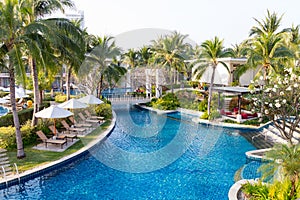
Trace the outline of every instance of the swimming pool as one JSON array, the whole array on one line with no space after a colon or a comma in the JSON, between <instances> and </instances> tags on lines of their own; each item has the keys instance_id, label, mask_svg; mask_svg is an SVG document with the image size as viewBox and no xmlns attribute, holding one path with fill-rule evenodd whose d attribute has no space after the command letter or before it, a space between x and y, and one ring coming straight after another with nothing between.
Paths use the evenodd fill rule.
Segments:
<instances>
[{"instance_id":1,"label":"swimming pool","mask_svg":"<svg viewBox=\"0 0 300 200\"><path fill-rule=\"evenodd\" d=\"M0 106L0 117L8 113L9 110L7 110L9 109L2 106Z\"/></svg>"},{"instance_id":2,"label":"swimming pool","mask_svg":"<svg viewBox=\"0 0 300 200\"><path fill-rule=\"evenodd\" d=\"M23 184L1 190L0 199L125 199L215 199L219 200L227 199L228 190L234 182L233 178L236 171L244 165L246 160L245 151L256 149L235 130L225 129L218 127L206 126L190 123L187 115L181 115L177 113L168 115L159 115L129 106L114 106L118 118L115 129L106 140L98 144L90 154L76 162L66 166L61 169L29 181Z\"/></svg>"}]
</instances>

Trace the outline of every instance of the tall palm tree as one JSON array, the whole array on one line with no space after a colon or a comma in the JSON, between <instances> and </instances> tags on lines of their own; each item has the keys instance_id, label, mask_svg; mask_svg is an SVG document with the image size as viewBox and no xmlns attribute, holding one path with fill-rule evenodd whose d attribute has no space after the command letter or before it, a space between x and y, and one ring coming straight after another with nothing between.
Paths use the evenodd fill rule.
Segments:
<instances>
[{"instance_id":1,"label":"tall palm tree","mask_svg":"<svg viewBox=\"0 0 300 200\"><path fill-rule=\"evenodd\" d=\"M16 129L17 156L19 158L25 157L25 153L23 147L22 137L21 136L19 119L16 108L15 87L15 73L16 67L20 67L20 71L24 71L24 67L22 64L20 47L21 45L19 40L22 35L22 17L19 15L20 11L20 6L18 1L10 0L7 0L0 2L0 19L1 25L0 29L1 47L1 60L4 61L7 59L8 63L6 66L3 62L2 65L6 67L9 74L10 90L10 98L15 129Z\"/></svg>"},{"instance_id":2,"label":"tall palm tree","mask_svg":"<svg viewBox=\"0 0 300 200\"><path fill-rule=\"evenodd\" d=\"M97 95L99 98L101 94L104 75L105 70L107 69L109 65L116 57L120 55L121 52L120 48L116 46L114 41L111 41L115 38L111 37L105 36L103 37L96 37L97 39L97 43L95 43L95 46L91 52L87 53L85 61L80 69L79 77L82 79L88 78L90 74L93 74L92 80L89 80L90 82L92 81L93 83L92 91L96 90L97 91Z\"/></svg>"},{"instance_id":3,"label":"tall palm tree","mask_svg":"<svg viewBox=\"0 0 300 200\"><path fill-rule=\"evenodd\" d=\"M64 38L62 41L57 47L60 53L60 58L62 65L66 65L66 90L67 100L71 99L70 98L70 83L71 75L72 73L77 74L83 60L84 60L85 46L86 45L83 36L82 32L78 23L74 22L70 23L72 24L68 24L68 28L66 29L60 29L61 35L63 35L59 38Z\"/></svg>"},{"instance_id":4,"label":"tall palm tree","mask_svg":"<svg viewBox=\"0 0 300 200\"><path fill-rule=\"evenodd\" d=\"M176 78L175 74L177 72L175 71L182 72L183 72L185 68L185 53L186 47L188 44L184 42L184 39L186 39L187 35L183 35L177 32L174 32L170 35L166 35L163 37L158 38L156 41L152 41L152 48L154 51L154 56L155 60L154 62L173 71L173 76L172 93L173 91Z\"/></svg>"},{"instance_id":5,"label":"tall palm tree","mask_svg":"<svg viewBox=\"0 0 300 200\"><path fill-rule=\"evenodd\" d=\"M127 69L128 75L127 77L126 84L129 83L130 87L133 88L134 88L133 84L134 82L132 77L133 73L132 73L135 68L139 66L140 56L139 51L135 51L134 49L129 49L128 51L123 54L122 55L122 62L127 65Z\"/></svg>"},{"instance_id":6,"label":"tall palm tree","mask_svg":"<svg viewBox=\"0 0 300 200\"><path fill-rule=\"evenodd\" d=\"M278 17L276 13L271 14L268 10L265 20L260 21L256 19L255 20L259 25L251 28L249 35L254 37L248 40L248 60L245 66L247 68L253 68L255 69L259 66L257 74L263 74L264 79L265 83L267 80L267 76L271 73L278 73L282 72L281 64L285 59L289 57L293 57L293 53L285 46L284 39L284 31L278 31L282 18L282 16Z\"/></svg>"},{"instance_id":7,"label":"tall palm tree","mask_svg":"<svg viewBox=\"0 0 300 200\"><path fill-rule=\"evenodd\" d=\"M65 7L74 7L74 5L72 1L68 0L28 0L24 1L21 1L21 5L25 21L24 22L25 24L29 24L40 19L43 16L51 14L56 11L59 10L63 12ZM31 68L32 79L33 81L34 100L33 107L34 109L32 121L32 126L36 125L37 121L34 114L39 111L39 105L41 101L40 90L39 92L38 81L38 72L36 60L36 56L31 55L30 57L29 55L29 64ZM47 37L53 40L53 37ZM45 66L44 62L42 66ZM50 61L52 60L47 60Z\"/></svg>"},{"instance_id":8,"label":"tall palm tree","mask_svg":"<svg viewBox=\"0 0 300 200\"><path fill-rule=\"evenodd\" d=\"M220 61L219 58L228 57L232 55L232 52L224 49L223 42L223 40L221 40L217 37L213 37L215 38L211 40L207 40L201 44L202 50L200 55L200 59L198 59L199 65L197 65L197 67L194 72L196 79L199 79L207 69L208 68L212 68L212 74L210 82L208 100L208 115L210 115L211 111L212 90L214 84L214 80L215 72L216 68L219 63L221 64L229 71L228 67L227 66L224 62Z\"/></svg>"}]
</instances>

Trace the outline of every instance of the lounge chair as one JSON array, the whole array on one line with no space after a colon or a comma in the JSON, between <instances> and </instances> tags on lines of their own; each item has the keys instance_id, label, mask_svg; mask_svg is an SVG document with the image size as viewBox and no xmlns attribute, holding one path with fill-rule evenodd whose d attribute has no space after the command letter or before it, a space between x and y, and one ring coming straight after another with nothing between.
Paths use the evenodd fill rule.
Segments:
<instances>
[{"instance_id":1,"label":"lounge chair","mask_svg":"<svg viewBox=\"0 0 300 200\"><path fill-rule=\"evenodd\" d=\"M69 118L70 120L76 128L79 127L81 127L92 128L92 124L88 123L77 123L77 122L73 116L70 116Z\"/></svg>"},{"instance_id":2,"label":"lounge chair","mask_svg":"<svg viewBox=\"0 0 300 200\"><path fill-rule=\"evenodd\" d=\"M78 133L77 132L82 134L87 130L84 128L78 128L70 127L68 123L64 120L61 121L61 122L65 129L70 132L74 132Z\"/></svg>"},{"instance_id":3,"label":"lounge chair","mask_svg":"<svg viewBox=\"0 0 300 200\"><path fill-rule=\"evenodd\" d=\"M88 110L84 110L84 111L86 115L89 119L97 119L102 121L103 119L104 121L104 117L99 116L95 116L91 115L91 114Z\"/></svg>"},{"instance_id":4,"label":"lounge chair","mask_svg":"<svg viewBox=\"0 0 300 200\"><path fill-rule=\"evenodd\" d=\"M89 119L85 117L84 116L82 113L78 113L78 115L83 122L88 123L96 124L100 123L100 120L94 119Z\"/></svg>"},{"instance_id":5,"label":"lounge chair","mask_svg":"<svg viewBox=\"0 0 300 200\"><path fill-rule=\"evenodd\" d=\"M48 126L48 128L54 133L56 133L58 139L63 139L67 138L68 140L68 138L72 140L73 143L73 139L77 138L77 134L73 134L69 133L71 134L63 133L59 133L54 125Z\"/></svg>"},{"instance_id":6,"label":"lounge chair","mask_svg":"<svg viewBox=\"0 0 300 200\"><path fill-rule=\"evenodd\" d=\"M36 133L43 142L44 144L45 142L45 146L47 149L47 145L48 143L53 144L59 144L61 147L62 150L63 146L63 145L67 143L67 141L63 139L63 140L50 139L49 140L46 136L42 131L37 131Z\"/></svg>"}]
</instances>

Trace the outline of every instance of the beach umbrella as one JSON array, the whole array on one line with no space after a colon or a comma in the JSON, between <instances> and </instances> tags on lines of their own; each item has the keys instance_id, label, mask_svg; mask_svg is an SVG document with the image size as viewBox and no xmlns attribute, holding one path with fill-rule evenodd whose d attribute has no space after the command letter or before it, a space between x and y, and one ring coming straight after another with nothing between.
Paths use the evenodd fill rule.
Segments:
<instances>
[{"instance_id":1,"label":"beach umbrella","mask_svg":"<svg viewBox=\"0 0 300 200\"><path fill-rule=\"evenodd\" d=\"M81 102L77 99L71 99L67 101L58 105L58 107L68 109L75 109L86 108L87 106L87 104Z\"/></svg>"},{"instance_id":2,"label":"beach umbrella","mask_svg":"<svg viewBox=\"0 0 300 200\"><path fill-rule=\"evenodd\" d=\"M69 111L59 107L55 105L53 105L49 107L36 113L35 112L35 117L40 118L44 118L53 119L54 121L54 128L55 126L55 119L61 118L65 118L70 116L74 114L73 113ZM54 135L56 135L56 133L55 131ZM56 132L56 128L55 130Z\"/></svg>"},{"instance_id":3,"label":"beach umbrella","mask_svg":"<svg viewBox=\"0 0 300 200\"><path fill-rule=\"evenodd\" d=\"M93 95L88 95L79 99L78 100L83 103L88 104L100 104L104 103L103 101Z\"/></svg>"}]
</instances>

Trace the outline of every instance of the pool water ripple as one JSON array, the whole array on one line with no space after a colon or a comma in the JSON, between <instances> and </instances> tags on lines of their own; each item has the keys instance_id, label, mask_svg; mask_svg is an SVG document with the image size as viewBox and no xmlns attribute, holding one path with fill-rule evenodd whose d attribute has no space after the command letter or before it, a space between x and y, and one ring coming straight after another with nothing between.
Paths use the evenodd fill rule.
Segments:
<instances>
[{"instance_id":1,"label":"pool water ripple","mask_svg":"<svg viewBox=\"0 0 300 200\"><path fill-rule=\"evenodd\" d=\"M83 158L75 163L68 165L61 169L27 182L18 186L14 186L0 192L0 199L116 199L171 199L185 199L218 200L227 199L228 190L234 182L233 178L236 171L246 163L245 152L255 149L247 140L234 131L217 127L209 127L191 123L181 123L165 116L151 115L145 111L141 112L135 108L123 109L114 108L118 118L116 128L106 140L98 144L96 149L90 155ZM141 129L145 126L152 126L160 127L151 123L165 120L163 127L158 133L150 137L138 137L126 132L130 130L121 119L127 116L125 112L130 113L132 122ZM158 168L154 167L169 159L165 157L149 157L144 160L140 156L161 151L169 145L175 145L164 156L176 156L170 164ZM119 166L123 166L129 169L136 167L154 169L145 173L130 173L115 169L100 160L104 158L113 162ZM139 155L135 157L130 155ZM123 156L120 151L124 152ZM141 166L134 166L136 164Z\"/></svg>"}]
</instances>

